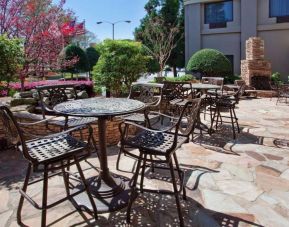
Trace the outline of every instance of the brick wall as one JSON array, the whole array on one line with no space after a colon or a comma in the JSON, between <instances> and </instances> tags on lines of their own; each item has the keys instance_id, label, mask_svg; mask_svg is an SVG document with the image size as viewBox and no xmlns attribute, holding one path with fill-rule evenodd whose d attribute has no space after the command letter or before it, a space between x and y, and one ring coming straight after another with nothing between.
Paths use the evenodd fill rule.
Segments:
<instances>
[{"instance_id":1,"label":"brick wall","mask_svg":"<svg viewBox=\"0 0 289 227\"><path fill-rule=\"evenodd\" d=\"M106 133L107 137L107 144L108 146L112 145L116 145L119 141L120 140L119 125L122 121L122 119L117 117L116 117L112 119L114 120L107 121ZM30 126L24 129L27 131L33 134L40 134L44 135L51 134L47 128L45 123L41 123L36 125ZM16 113L15 116L17 116L17 121L22 122L33 122L37 121L41 119L41 116L33 114L31 114L27 112L19 112L21 113ZM5 136L6 136L3 130L3 124L1 120L0 123L0 150L5 148L4 147L3 143L4 144L3 140L5 139L6 140ZM95 139L97 144L98 144L98 126L96 121L95 123L91 124L91 125L93 129L93 135ZM54 125L49 125L49 129L57 132L61 131L59 127ZM82 130L82 135L84 139L87 138L88 134L88 130ZM75 137L81 138L80 133L75 133ZM1 146L1 140L3 144Z\"/></svg>"}]
</instances>

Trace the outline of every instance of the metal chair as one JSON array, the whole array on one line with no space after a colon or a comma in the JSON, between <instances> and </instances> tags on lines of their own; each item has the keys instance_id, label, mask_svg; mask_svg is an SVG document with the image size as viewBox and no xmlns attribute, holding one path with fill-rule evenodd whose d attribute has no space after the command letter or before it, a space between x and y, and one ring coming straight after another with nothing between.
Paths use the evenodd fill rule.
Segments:
<instances>
[{"instance_id":1,"label":"metal chair","mask_svg":"<svg viewBox=\"0 0 289 227\"><path fill-rule=\"evenodd\" d=\"M178 82L164 81L163 94L164 107L163 112L170 115L172 114L175 115L179 115L180 113L179 105L175 105L189 98L195 98L195 96L193 92L191 83L189 82Z\"/></svg>"},{"instance_id":2,"label":"metal chair","mask_svg":"<svg viewBox=\"0 0 289 227\"><path fill-rule=\"evenodd\" d=\"M146 104L146 111L149 110L154 110L158 111L160 110L160 106L162 95L163 84L153 83L141 83L135 82L137 83L132 83L130 91L128 98L140 101ZM123 117L124 120L139 123L144 125L145 121L144 111L143 111L139 113L134 113ZM153 117L155 116L149 116L149 118Z\"/></svg>"},{"instance_id":3,"label":"metal chair","mask_svg":"<svg viewBox=\"0 0 289 227\"><path fill-rule=\"evenodd\" d=\"M75 85L50 85L46 86L39 86L36 88L39 96L42 113L43 119L46 119L46 115L56 115L58 114L53 111L54 106L60 103L65 102L71 100L77 99L77 91L76 93ZM59 119L51 121L47 121L47 125L46 123L47 128L49 128L49 124L60 126L63 130L73 127L94 122L98 119L97 118L89 117L61 117L61 119Z\"/></svg>"},{"instance_id":4,"label":"metal chair","mask_svg":"<svg viewBox=\"0 0 289 227\"><path fill-rule=\"evenodd\" d=\"M216 122L215 126L217 131L219 120L220 119L221 124L224 123L223 119L221 118L230 118L231 121L227 123L231 123L233 132L233 139L236 139L235 125L236 123L237 130L239 134L240 132L240 127L239 129L238 119L235 112L235 108L236 106L239 102L240 98L244 92L244 89L245 85L241 85L239 89L232 95L227 95L217 96L214 101L214 105L211 107L214 108L214 112L213 119L212 119L210 131L212 132L213 126L216 117ZM227 110L230 112L230 116L225 116L221 114L221 111L225 111L223 110Z\"/></svg>"},{"instance_id":5,"label":"metal chair","mask_svg":"<svg viewBox=\"0 0 289 227\"><path fill-rule=\"evenodd\" d=\"M79 162L90 155L91 151L92 130L90 126L79 126L63 132L51 135L45 136L34 135L27 132L24 128L29 127L48 120L48 119L32 123L17 123L11 111L6 106L0 105L0 118L3 122L5 131L7 136L11 141L23 155L28 162L28 166L23 186L19 191L21 195L17 212L17 221L19 225L23 226L21 218L21 214L24 198L37 209L41 210L41 225L42 227L46 226L46 217L47 209L51 208L67 200L72 200L74 196L86 191L87 194L92 206L94 218L97 219L97 210ZM48 179L59 174L63 176L64 183L67 196L51 204L47 204ZM72 165L75 164L78 170L81 182L83 183L84 188L72 194L71 195L69 185L70 173L65 170L66 167ZM29 196L26 192L28 186L41 181L43 181L43 190L42 205L40 205ZM71 133L87 128L89 129L88 141L81 141L73 137ZM43 179L41 179L29 182L31 172L43 173ZM26 140L24 136L35 137L31 140ZM92 143L94 148L95 143ZM54 171L61 170L58 172Z\"/></svg>"},{"instance_id":6,"label":"metal chair","mask_svg":"<svg viewBox=\"0 0 289 227\"><path fill-rule=\"evenodd\" d=\"M289 85L287 84L281 84L283 85L278 85L277 88L277 96L278 94L276 105L282 100L285 100L286 105L288 103L289 93Z\"/></svg>"},{"instance_id":7,"label":"metal chair","mask_svg":"<svg viewBox=\"0 0 289 227\"><path fill-rule=\"evenodd\" d=\"M171 194L175 195L177 209L180 223L180 226L184 226L179 197L179 193L183 192L183 199L186 199L186 193L184 185L184 174L179 167L177 157L175 152L184 143L189 142L189 138L194 130L198 116L201 100L202 99L195 99L191 100L188 100L182 110L181 115L177 118L158 113L162 117L168 119L172 123L170 127L164 130L155 130L151 128L150 124L148 124L148 128L142 126L131 122L125 122L120 124L121 140L121 148L123 152L137 159L138 160L135 173L130 183L132 190L127 212L127 222L130 223L130 214L133 201L137 196L137 191L143 192L145 191L154 193ZM174 192L169 191L145 189L143 186L144 180L144 175L147 162L154 164L168 164L171 175ZM129 128L132 126L139 128L141 131L132 137L128 136ZM178 189L174 171L177 171L180 182L181 182ZM127 149L132 148L138 149L139 155L134 154ZM141 168L140 188L136 187L139 173ZM151 159L152 156L162 157L162 159ZM159 168L164 169L164 167L155 165L154 168ZM173 160L175 163L175 169L173 165Z\"/></svg>"},{"instance_id":8,"label":"metal chair","mask_svg":"<svg viewBox=\"0 0 289 227\"><path fill-rule=\"evenodd\" d=\"M134 113L123 117L124 120L129 122L133 122L137 124L144 125L146 125L146 120L144 112L145 111L155 110L158 111L160 110L160 106L162 95L163 84L153 83L132 83L129 96L127 97L130 99L134 99L145 103L147 108L143 111L139 113ZM122 150L119 150L118 156L116 164L116 169L119 170L119 164L122 152ZM149 120L152 120L158 118L158 116L154 114L150 114L147 116Z\"/></svg>"}]
</instances>

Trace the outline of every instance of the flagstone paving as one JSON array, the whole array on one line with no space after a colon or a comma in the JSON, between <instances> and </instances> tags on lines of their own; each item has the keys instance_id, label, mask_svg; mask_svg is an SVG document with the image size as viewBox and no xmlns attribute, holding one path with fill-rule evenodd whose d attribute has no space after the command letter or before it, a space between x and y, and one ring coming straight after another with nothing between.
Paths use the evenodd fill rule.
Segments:
<instances>
[{"instance_id":1,"label":"flagstone paving","mask_svg":"<svg viewBox=\"0 0 289 227\"><path fill-rule=\"evenodd\" d=\"M182 205L186 226L289 226L289 104L276 104L276 100L264 99L258 99L242 100L238 106L237 113L242 131L234 141L229 126L224 126L211 136L205 134L196 136L193 142L184 145L177 152L181 168L185 170L186 175L187 201L182 201ZM26 163L17 152L10 150L0 152L0 226L17 226L16 219L16 213L19 197L18 189L22 184L25 171ZM132 226L178 226L178 221L175 202L173 196L143 193L134 203L133 210ZM100 215L99 220L95 222L89 214L76 211L68 201L48 211L48 226L126 226L125 218L126 210ZM122 171L115 171L115 165L118 147L111 147L108 152L109 167L113 173L123 176L127 181L131 178L135 165L135 160L127 157L122 157L120 164ZM145 186L153 188L171 188L166 173L157 171L152 174L148 168L146 174ZM23 222L29 226L40 226L40 213L25 202L23 210ZM50 179L49 186L49 200L53 201L65 193L61 176ZM85 162L82 163L86 177L97 174L99 163L95 155L88 160L91 165ZM29 193L33 195L36 200L41 201L42 184L37 184L29 188Z\"/></svg>"}]
</instances>

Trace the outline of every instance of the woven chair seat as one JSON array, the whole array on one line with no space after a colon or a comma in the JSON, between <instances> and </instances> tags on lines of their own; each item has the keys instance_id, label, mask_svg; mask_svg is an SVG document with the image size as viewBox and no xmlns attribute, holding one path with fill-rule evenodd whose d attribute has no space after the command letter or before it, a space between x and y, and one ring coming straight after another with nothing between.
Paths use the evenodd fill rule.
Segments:
<instances>
[{"instance_id":1,"label":"woven chair seat","mask_svg":"<svg viewBox=\"0 0 289 227\"><path fill-rule=\"evenodd\" d=\"M57 136L52 138L29 141L26 144L28 151L31 157L35 158L39 163L50 162L54 160L56 161L59 159L63 158L63 156L68 156L75 152L80 150L86 147L87 143L81 141L76 139L71 136L66 134L63 135ZM19 149L22 150L22 146L20 146Z\"/></svg>"},{"instance_id":2,"label":"woven chair seat","mask_svg":"<svg viewBox=\"0 0 289 227\"><path fill-rule=\"evenodd\" d=\"M174 139L174 133L165 133L148 131L144 131L139 133L134 137L133 138L129 138L123 143L133 148L137 148L141 150L144 149L146 153L153 155L163 155L161 156L167 155L167 153L172 146ZM187 142L188 138L184 136L180 135L179 134L177 141L177 148L179 148L183 143Z\"/></svg>"},{"instance_id":3,"label":"woven chair seat","mask_svg":"<svg viewBox=\"0 0 289 227\"><path fill-rule=\"evenodd\" d=\"M68 128L70 128L83 125L92 123L98 120L96 119L98 118L88 117L69 117L68 120L67 124ZM50 124L59 126L64 127L65 125L65 120L64 118L62 119L52 120L48 121L49 123Z\"/></svg>"}]
</instances>

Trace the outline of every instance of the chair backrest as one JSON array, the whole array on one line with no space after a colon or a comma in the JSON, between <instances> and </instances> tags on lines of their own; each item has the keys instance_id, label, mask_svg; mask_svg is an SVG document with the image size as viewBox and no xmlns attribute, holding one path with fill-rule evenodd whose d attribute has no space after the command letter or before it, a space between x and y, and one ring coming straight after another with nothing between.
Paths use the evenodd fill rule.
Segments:
<instances>
[{"instance_id":1,"label":"chair backrest","mask_svg":"<svg viewBox=\"0 0 289 227\"><path fill-rule=\"evenodd\" d=\"M244 80L235 80L234 83L235 85L240 86L244 84L246 84Z\"/></svg>"},{"instance_id":2,"label":"chair backrest","mask_svg":"<svg viewBox=\"0 0 289 227\"><path fill-rule=\"evenodd\" d=\"M202 99L200 98L195 98L197 99L192 99L188 100L183 108L178 120L176 124L176 126L174 134L174 142L172 146L169 150L173 151L176 148L179 135L183 135L189 139L189 137L192 133L195 128L197 122L199 117L201 104Z\"/></svg>"},{"instance_id":3,"label":"chair backrest","mask_svg":"<svg viewBox=\"0 0 289 227\"><path fill-rule=\"evenodd\" d=\"M4 122L3 123L3 128L5 132L6 137L10 143L16 146L21 145L22 147L22 149L21 150L25 158L33 162L34 159L30 156L27 150L27 149L24 136L22 131L12 113L9 109L9 108L3 105L0 105L0 121Z\"/></svg>"},{"instance_id":4,"label":"chair backrest","mask_svg":"<svg viewBox=\"0 0 289 227\"><path fill-rule=\"evenodd\" d=\"M278 90L277 91L279 96L285 95L289 95L289 85L287 84L281 84L283 85L278 85L277 88Z\"/></svg>"},{"instance_id":5,"label":"chair backrest","mask_svg":"<svg viewBox=\"0 0 289 227\"><path fill-rule=\"evenodd\" d=\"M242 84L239 88L234 95L233 95L237 102L239 102L240 99L243 94L244 94L245 90L246 84Z\"/></svg>"},{"instance_id":6,"label":"chair backrest","mask_svg":"<svg viewBox=\"0 0 289 227\"><path fill-rule=\"evenodd\" d=\"M37 90L39 95L40 103L42 110L42 114L44 119L46 114L47 113L52 112L54 107L55 106L60 103L68 101L70 99L76 99L77 97L76 88L75 90L75 85L71 85L67 84L69 85L58 85L42 86L36 87Z\"/></svg>"},{"instance_id":7,"label":"chair backrest","mask_svg":"<svg viewBox=\"0 0 289 227\"><path fill-rule=\"evenodd\" d=\"M129 96L127 97L130 99L134 99L142 102L146 104L147 104L147 106L159 104L161 100L162 94L163 84L155 83L139 83L135 82L137 83L132 83Z\"/></svg>"},{"instance_id":8,"label":"chair backrest","mask_svg":"<svg viewBox=\"0 0 289 227\"><path fill-rule=\"evenodd\" d=\"M166 81L164 82L163 95L164 99L168 101L175 99L187 99L192 93L192 86L190 82L176 82Z\"/></svg>"}]
</instances>

